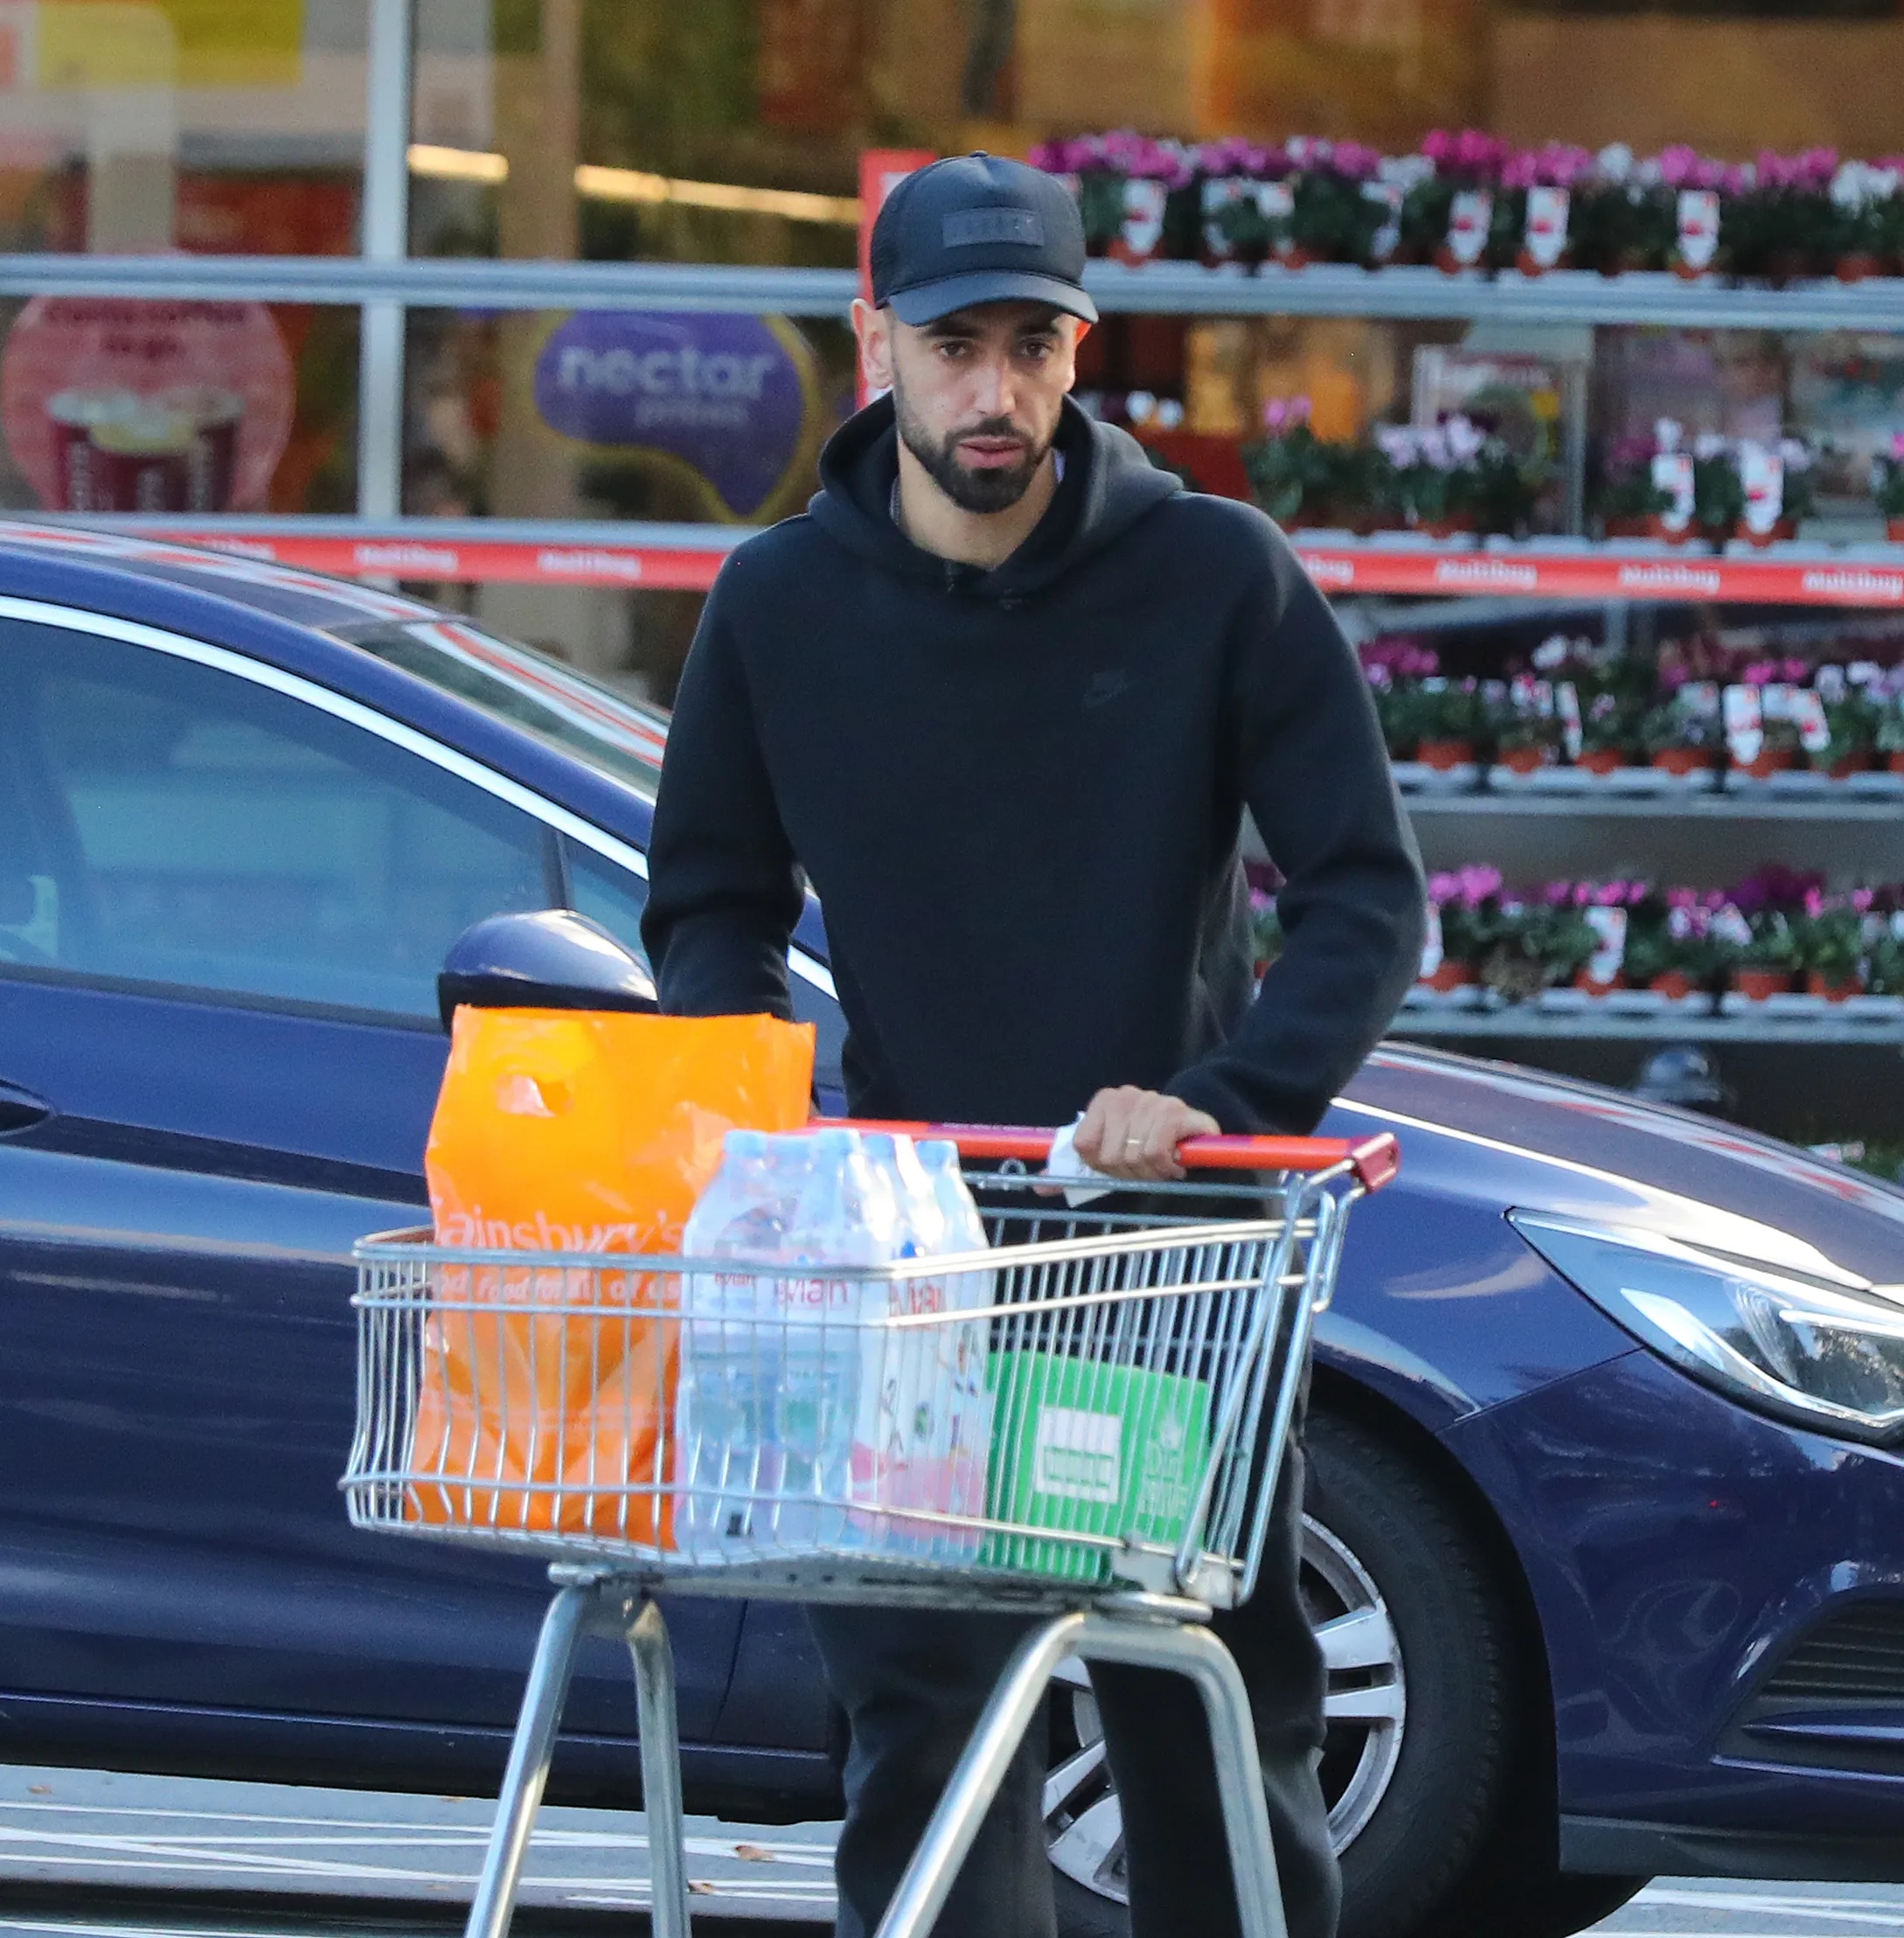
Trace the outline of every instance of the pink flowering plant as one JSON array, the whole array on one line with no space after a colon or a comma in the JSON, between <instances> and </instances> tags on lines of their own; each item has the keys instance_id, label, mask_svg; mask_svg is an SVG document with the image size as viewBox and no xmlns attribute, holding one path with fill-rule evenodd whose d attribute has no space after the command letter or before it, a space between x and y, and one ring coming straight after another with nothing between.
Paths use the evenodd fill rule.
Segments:
<instances>
[{"instance_id":1,"label":"pink flowering plant","mask_svg":"<svg viewBox=\"0 0 1904 1938\"><path fill-rule=\"evenodd\" d=\"M1720 239L1721 257L1733 274L1780 281L1817 272L1832 254L1840 224L1831 194L1840 161L1835 150L1819 147L1791 157L1764 149L1724 199Z\"/></svg>"},{"instance_id":2,"label":"pink flowering plant","mask_svg":"<svg viewBox=\"0 0 1904 1938\"><path fill-rule=\"evenodd\" d=\"M1642 434L1613 439L1599 454L1597 465L1589 472L1587 510L1606 524L1657 517L1671 509L1671 496L1653 482L1652 462L1660 448L1655 436Z\"/></svg>"},{"instance_id":3,"label":"pink flowering plant","mask_svg":"<svg viewBox=\"0 0 1904 1938\"><path fill-rule=\"evenodd\" d=\"M1664 269L1678 241L1677 187L1668 182L1660 161L1641 161L1627 145L1616 143L1602 148L1573 185L1569 229L1574 263L1609 275L1627 271Z\"/></svg>"},{"instance_id":4,"label":"pink flowering plant","mask_svg":"<svg viewBox=\"0 0 1904 1938\"><path fill-rule=\"evenodd\" d=\"M1286 146L1293 173L1293 208L1289 226L1289 246L1300 257L1316 260L1373 266L1375 240L1388 218L1387 205L1365 191L1380 177L1384 158L1377 150L1353 141L1327 142L1295 138Z\"/></svg>"},{"instance_id":5,"label":"pink flowering plant","mask_svg":"<svg viewBox=\"0 0 1904 1938\"><path fill-rule=\"evenodd\" d=\"M1438 872L1431 876L1428 890L1440 920L1443 954L1448 960L1479 969L1488 953L1500 939L1503 932L1503 878L1498 869L1470 864L1456 871Z\"/></svg>"},{"instance_id":6,"label":"pink flowering plant","mask_svg":"<svg viewBox=\"0 0 1904 1938\"><path fill-rule=\"evenodd\" d=\"M1816 886L1807 891L1799 913L1789 919L1800 967L1831 984L1841 984L1857 979L1864 955L1866 917L1873 906L1873 891L1861 888L1842 895L1829 895Z\"/></svg>"}]
</instances>

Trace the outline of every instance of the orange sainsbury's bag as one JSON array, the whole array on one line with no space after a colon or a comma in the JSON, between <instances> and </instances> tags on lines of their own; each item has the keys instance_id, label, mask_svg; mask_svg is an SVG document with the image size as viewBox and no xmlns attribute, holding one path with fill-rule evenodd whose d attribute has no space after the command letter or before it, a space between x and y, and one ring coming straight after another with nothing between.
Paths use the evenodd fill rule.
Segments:
<instances>
[{"instance_id":1,"label":"orange sainsbury's bag","mask_svg":"<svg viewBox=\"0 0 1904 1938\"><path fill-rule=\"evenodd\" d=\"M792 1130L808 1121L815 1032L763 1016L693 1018L621 1013L458 1008L452 1047L425 1156L436 1242L448 1247L546 1253L676 1254L692 1205L719 1167L727 1129ZM669 1482L678 1328L659 1316L678 1303L678 1277L653 1272L481 1264L436 1268L423 1332L407 1518L518 1532L587 1532L644 1544L672 1545L671 1520L655 1489Z\"/></svg>"}]
</instances>

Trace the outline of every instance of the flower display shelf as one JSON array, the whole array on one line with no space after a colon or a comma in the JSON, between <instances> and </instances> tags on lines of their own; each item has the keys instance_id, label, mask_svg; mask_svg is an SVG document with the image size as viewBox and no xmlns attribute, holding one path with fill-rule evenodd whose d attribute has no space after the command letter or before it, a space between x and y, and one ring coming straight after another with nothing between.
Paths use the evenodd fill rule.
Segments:
<instances>
[{"instance_id":1,"label":"flower display shelf","mask_svg":"<svg viewBox=\"0 0 1904 1938\"><path fill-rule=\"evenodd\" d=\"M1797 540L1756 549L1734 541L1723 554L1652 539L1599 543L1567 538L1430 540L1403 532L1359 538L1349 533L1298 530L1290 541L1317 584L1327 593L1699 601L1872 608L1904 608L1904 545L1882 542L1839 547Z\"/></svg>"},{"instance_id":2,"label":"flower display shelf","mask_svg":"<svg viewBox=\"0 0 1904 1938\"><path fill-rule=\"evenodd\" d=\"M1325 593L1712 601L1904 609L1904 545L1877 544L1841 547L1789 542L1760 551L1735 545L1723 556L1646 540L1602 544L1572 539L1432 541L1403 532L1367 538L1303 530L1291 535L1297 553ZM282 566L345 575L470 583L499 582L707 590L727 552L751 534L747 528L709 525L638 526L602 521L539 528L497 520L398 519L371 525L357 520L230 517L212 520L93 517L87 526L225 550Z\"/></svg>"},{"instance_id":3,"label":"flower display shelf","mask_svg":"<svg viewBox=\"0 0 1904 1938\"><path fill-rule=\"evenodd\" d=\"M1748 795L1720 789L1697 795L1648 795L1591 789L1574 793L1537 793L1411 791L1404 785L1402 791L1411 816L1419 818L1467 816L1631 819L1736 821L1741 823L1810 821L1845 823L1904 823L1904 794L1848 794L1836 790L1806 795Z\"/></svg>"},{"instance_id":4,"label":"flower display shelf","mask_svg":"<svg viewBox=\"0 0 1904 1938\"><path fill-rule=\"evenodd\" d=\"M1431 991L1414 990L1390 1028L1396 1036L1485 1038L1694 1040L1723 1043L1782 1043L1830 1046L1904 1047L1904 998L1861 996L1834 1004L1823 997L1796 996L1752 1002L1730 993L1718 1000L1706 993L1674 999L1656 997L1650 1005L1632 1002L1652 992L1620 992L1617 997L1588 997L1564 1006L1546 999L1578 994L1557 990L1520 1004L1508 1004L1472 990L1465 1005Z\"/></svg>"},{"instance_id":5,"label":"flower display shelf","mask_svg":"<svg viewBox=\"0 0 1904 1938\"><path fill-rule=\"evenodd\" d=\"M1212 267L1182 260L1154 260L1134 266L1101 260L1088 265L1084 282L1101 310L1175 315L1273 314L1432 320L1475 317L1543 323L1668 325L1686 328L1895 330L1904 315L1904 279L1876 276L1853 284L1823 279L1774 287L1729 282L1717 274L1688 280L1662 271L1607 277L1587 271L1560 270L1539 275L1465 271L1451 274L1432 267L1391 266L1372 270L1340 264L1313 264L1297 270L1270 263L1252 273L1234 264Z\"/></svg>"}]
</instances>

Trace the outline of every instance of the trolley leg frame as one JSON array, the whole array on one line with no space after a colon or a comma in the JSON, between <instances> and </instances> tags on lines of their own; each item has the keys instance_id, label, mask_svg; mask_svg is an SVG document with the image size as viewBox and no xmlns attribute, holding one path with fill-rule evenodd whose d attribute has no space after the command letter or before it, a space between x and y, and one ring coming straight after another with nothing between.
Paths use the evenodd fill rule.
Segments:
<instances>
[{"instance_id":1,"label":"trolley leg frame","mask_svg":"<svg viewBox=\"0 0 1904 1938\"><path fill-rule=\"evenodd\" d=\"M1206 1715L1244 1938L1287 1938L1256 1741L1247 1693L1233 1657L1207 1627L1201 1606L1135 1596L1131 1605L1056 1615L1030 1630L1018 1646L990 1696L876 1933L876 1938L927 1938L1057 1667L1068 1656L1168 1671L1187 1677L1198 1690ZM466 1938L505 1938L545 1783L579 1641L586 1631L625 1637L633 1658L651 1867L651 1928L656 1938L691 1938L672 1655L661 1611L641 1583L578 1568L551 1569L558 1590L542 1625L499 1797L497 1812L466 1928Z\"/></svg>"}]
</instances>

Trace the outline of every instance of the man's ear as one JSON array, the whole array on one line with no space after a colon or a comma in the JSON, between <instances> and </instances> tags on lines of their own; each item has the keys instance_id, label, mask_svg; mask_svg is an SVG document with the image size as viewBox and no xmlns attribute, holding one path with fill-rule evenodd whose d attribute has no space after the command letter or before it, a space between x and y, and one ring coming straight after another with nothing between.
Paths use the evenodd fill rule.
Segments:
<instances>
[{"instance_id":1,"label":"man's ear","mask_svg":"<svg viewBox=\"0 0 1904 1938\"><path fill-rule=\"evenodd\" d=\"M1073 318L1074 328L1071 337L1069 347L1071 362L1065 386L1067 394L1074 390L1077 380L1076 354L1093 325L1081 318Z\"/></svg>"},{"instance_id":2,"label":"man's ear","mask_svg":"<svg viewBox=\"0 0 1904 1938\"><path fill-rule=\"evenodd\" d=\"M858 344L861 377L867 390L874 393L892 388L892 312L876 308L865 300L856 298L851 307L852 322Z\"/></svg>"}]
</instances>

